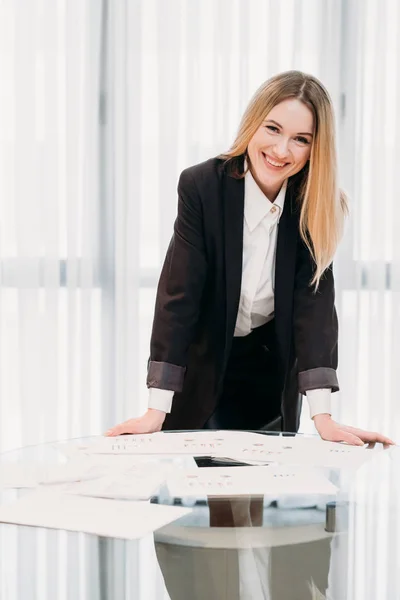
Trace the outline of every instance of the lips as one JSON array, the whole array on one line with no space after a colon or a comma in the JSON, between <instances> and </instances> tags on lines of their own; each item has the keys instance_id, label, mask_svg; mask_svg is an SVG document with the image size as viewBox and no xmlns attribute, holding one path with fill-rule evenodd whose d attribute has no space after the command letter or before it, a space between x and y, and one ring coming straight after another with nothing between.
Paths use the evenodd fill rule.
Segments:
<instances>
[{"instance_id":1,"label":"lips","mask_svg":"<svg viewBox=\"0 0 400 600\"><path fill-rule=\"evenodd\" d=\"M264 153L262 152L264 159L268 166L274 169L278 170L282 169L290 163L275 160L270 157Z\"/></svg>"}]
</instances>

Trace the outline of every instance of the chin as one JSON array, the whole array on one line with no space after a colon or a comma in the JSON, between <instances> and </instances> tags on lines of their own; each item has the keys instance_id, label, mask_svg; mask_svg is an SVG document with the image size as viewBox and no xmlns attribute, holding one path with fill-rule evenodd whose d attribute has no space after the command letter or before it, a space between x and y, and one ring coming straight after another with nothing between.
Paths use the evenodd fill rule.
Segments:
<instances>
[{"instance_id":1,"label":"chin","mask_svg":"<svg viewBox=\"0 0 400 600\"><path fill-rule=\"evenodd\" d=\"M273 174L264 171L259 179L266 185L270 184L275 183L283 179L282 175L278 174Z\"/></svg>"}]
</instances>

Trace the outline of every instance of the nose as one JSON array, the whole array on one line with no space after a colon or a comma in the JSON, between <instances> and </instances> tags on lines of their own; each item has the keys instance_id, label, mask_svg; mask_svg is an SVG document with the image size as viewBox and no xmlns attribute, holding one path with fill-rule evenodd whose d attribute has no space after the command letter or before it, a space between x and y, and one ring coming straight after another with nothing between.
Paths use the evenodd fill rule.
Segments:
<instances>
[{"instance_id":1,"label":"nose","mask_svg":"<svg viewBox=\"0 0 400 600\"><path fill-rule=\"evenodd\" d=\"M282 137L275 145L274 148L274 152L277 158L281 158L282 159L288 156L288 140Z\"/></svg>"}]
</instances>

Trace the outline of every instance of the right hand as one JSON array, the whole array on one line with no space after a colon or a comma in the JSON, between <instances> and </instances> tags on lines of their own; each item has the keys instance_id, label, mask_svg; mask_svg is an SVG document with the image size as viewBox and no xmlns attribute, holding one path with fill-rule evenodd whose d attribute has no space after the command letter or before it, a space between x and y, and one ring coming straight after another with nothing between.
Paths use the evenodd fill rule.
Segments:
<instances>
[{"instance_id":1,"label":"right hand","mask_svg":"<svg viewBox=\"0 0 400 600\"><path fill-rule=\"evenodd\" d=\"M124 434L140 434L151 433L160 431L163 423L166 417L166 413L156 409L149 408L145 414L140 417L130 419L108 430L104 435L107 436L116 436Z\"/></svg>"}]
</instances>

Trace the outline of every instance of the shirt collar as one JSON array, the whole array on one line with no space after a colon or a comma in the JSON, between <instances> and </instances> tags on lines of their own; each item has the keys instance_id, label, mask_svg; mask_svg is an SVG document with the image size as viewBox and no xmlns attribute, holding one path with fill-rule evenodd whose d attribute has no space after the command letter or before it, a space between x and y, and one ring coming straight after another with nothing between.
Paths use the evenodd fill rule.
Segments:
<instances>
[{"instance_id":1,"label":"shirt collar","mask_svg":"<svg viewBox=\"0 0 400 600\"><path fill-rule=\"evenodd\" d=\"M287 186L287 180L285 180L274 202L270 202L257 184L249 169L245 176L245 199L244 214L247 225L250 231L253 231L269 212L270 214L272 207L276 208L272 211L272 215L278 222L283 211Z\"/></svg>"}]
</instances>

